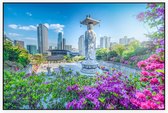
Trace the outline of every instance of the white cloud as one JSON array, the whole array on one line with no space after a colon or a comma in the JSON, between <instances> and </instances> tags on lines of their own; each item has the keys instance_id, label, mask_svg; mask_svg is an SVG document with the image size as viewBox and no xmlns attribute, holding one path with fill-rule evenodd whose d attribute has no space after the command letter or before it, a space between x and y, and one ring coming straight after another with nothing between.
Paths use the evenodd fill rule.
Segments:
<instances>
[{"instance_id":1,"label":"white cloud","mask_svg":"<svg viewBox=\"0 0 168 113\"><path fill-rule=\"evenodd\" d=\"M64 27L66 26L59 24L51 24L45 23L44 25L49 29L51 29L55 31L56 32L62 32Z\"/></svg>"},{"instance_id":2,"label":"white cloud","mask_svg":"<svg viewBox=\"0 0 168 113\"><path fill-rule=\"evenodd\" d=\"M33 25L24 26L13 24L12 24L8 25L8 26L13 29L18 29L23 30L30 31L33 30L31 31L36 31L37 27Z\"/></svg>"},{"instance_id":3,"label":"white cloud","mask_svg":"<svg viewBox=\"0 0 168 113\"><path fill-rule=\"evenodd\" d=\"M8 26L13 29L17 29L18 27L19 26L15 24L12 24L8 25Z\"/></svg>"},{"instance_id":4,"label":"white cloud","mask_svg":"<svg viewBox=\"0 0 168 113\"><path fill-rule=\"evenodd\" d=\"M43 24L49 29L50 25L47 23Z\"/></svg>"},{"instance_id":5,"label":"white cloud","mask_svg":"<svg viewBox=\"0 0 168 113\"><path fill-rule=\"evenodd\" d=\"M32 16L32 13L28 12L26 12L26 15L31 16Z\"/></svg>"},{"instance_id":6,"label":"white cloud","mask_svg":"<svg viewBox=\"0 0 168 113\"><path fill-rule=\"evenodd\" d=\"M27 37L23 39L31 41L37 41L37 38L29 37Z\"/></svg>"},{"instance_id":7,"label":"white cloud","mask_svg":"<svg viewBox=\"0 0 168 113\"><path fill-rule=\"evenodd\" d=\"M8 33L8 35L14 37L19 36L23 36L21 34L15 33Z\"/></svg>"},{"instance_id":8,"label":"white cloud","mask_svg":"<svg viewBox=\"0 0 168 113\"><path fill-rule=\"evenodd\" d=\"M19 26L18 29L29 31L32 30L32 31L36 31L37 29L37 27L33 25L28 25L30 26Z\"/></svg>"},{"instance_id":9,"label":"white cloud","mask_svg":"<svg viewBox=\"0 0 168 113\"><path fill-rule=\"evenodd\" d=\"M17 29L29 31L36 31L37 30L37 26L39 25L31 25L25 26L13 24L12 24L8 25L8 26L13 29ZM51 24L45 23L44 25L49 29L54 30L56 32L63 32L63 30L65 26L60 24Z\"/></svg>"}]
</instances>

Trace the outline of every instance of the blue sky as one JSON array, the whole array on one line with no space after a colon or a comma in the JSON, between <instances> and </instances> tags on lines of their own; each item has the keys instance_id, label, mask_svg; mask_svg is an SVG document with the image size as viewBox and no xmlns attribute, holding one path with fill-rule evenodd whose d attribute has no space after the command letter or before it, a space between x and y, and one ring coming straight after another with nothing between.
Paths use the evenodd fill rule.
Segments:
<instances>
[{"instance_id":1,"label":"blue sky","mask_svg":"<svg viewBox=\"0 0 168 113\"><path fill-rule=\"evenodd\" d=\"M37 32L36 28L39 23L43 23L48 27L49 35L49 45L56 46L57 44L58 32L63 30L66 40L66 44L69 44L76 48L78 47L78 38L86 32L86 26L80 26L80 21L84 20L89 13L93 19L101 20L100 26L95 26L94 30L97 35L97 45L100 45L100 36L108 36L112 37L111 42L118 42L120 38L123 38L124 36L133 37L141 41L147 40L147 37L144 36L145 33L148 33L149 27L140 22L136 19L136 15L141 12L145 11L146 7L146 4L118 4L113 4L4 4L4 31L7 35L9 37L13 40L21 40L25 41L25 45L28 44L33 44L37 45Z\"/></svg>"}]
</instances>

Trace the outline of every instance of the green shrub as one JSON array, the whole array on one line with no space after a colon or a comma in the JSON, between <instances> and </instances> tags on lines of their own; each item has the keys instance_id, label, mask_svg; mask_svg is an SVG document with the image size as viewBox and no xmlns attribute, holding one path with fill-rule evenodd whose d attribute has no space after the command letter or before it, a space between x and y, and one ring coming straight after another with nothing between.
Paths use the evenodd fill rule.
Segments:
<instances>
[{"instance_id":1,"label":"green shrub","mask_svg":"<svg viewBox=\"0 0 168 113\"><path fill-rule=\"evenodd\" d=\"M72 72L68 71L67 73L64 69L60 68L60 73L53 73L55 78L50 79L50 81L46 81L46 77L49 77L42 73L39 75L27 75L26 76L24 72L20 72L18 73L14 72L4 71L4 109L65 109L65 105L67 101L71 101L74 97L76 95L70 95L72 94L68 92L67 93L66 88L71 85L78 84L81 86L88 85L92 85L95 83L96 79L93 77L88 77L83 75L73 76L72 77ZM62 101L55 101L57 100L61 99L60 100ZM25 108L23 107L28 106Z\"/></svg>"}]
</instances>

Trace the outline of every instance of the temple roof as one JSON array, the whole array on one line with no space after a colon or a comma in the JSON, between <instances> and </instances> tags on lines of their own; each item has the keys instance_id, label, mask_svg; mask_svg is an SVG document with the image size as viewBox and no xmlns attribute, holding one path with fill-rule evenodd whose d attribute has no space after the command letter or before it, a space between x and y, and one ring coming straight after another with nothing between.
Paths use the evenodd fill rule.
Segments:
<instances>
[{"instance_id":1,"label":"temple roof","mask_svg":"<svg viewBox=\"0 0 168 113\"><path fill-rule=\"evenodd\" d=\"M95 25L101 22L98 20L92 19L90 16L89 14L89 16L87 15L85 20L81 21L80 23L84 25L92 24Z\"/></svg>"}]
</instances>

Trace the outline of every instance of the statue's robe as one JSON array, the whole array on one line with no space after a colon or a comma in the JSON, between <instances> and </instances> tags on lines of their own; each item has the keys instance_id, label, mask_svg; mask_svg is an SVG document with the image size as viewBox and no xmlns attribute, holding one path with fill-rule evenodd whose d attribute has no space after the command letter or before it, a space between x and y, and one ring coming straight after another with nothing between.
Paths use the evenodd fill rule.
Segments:
<instances>
[{"instance_id":1,"label":"statue's robe","mask_svg":"<svg viewBox=\"0 0 168 113\"><path fill-rule=\"evenodd\" d=\"M85 33L85 53L86 59L95 60L95 56L96 46L96 33L92 30L87 30Z\"/></svg>"}]
</instances>

